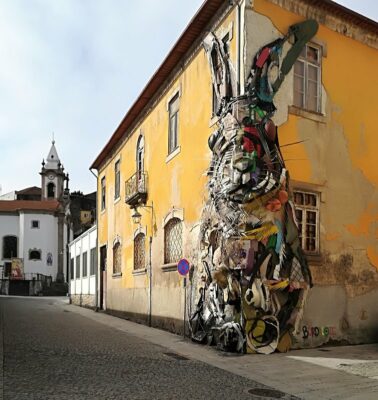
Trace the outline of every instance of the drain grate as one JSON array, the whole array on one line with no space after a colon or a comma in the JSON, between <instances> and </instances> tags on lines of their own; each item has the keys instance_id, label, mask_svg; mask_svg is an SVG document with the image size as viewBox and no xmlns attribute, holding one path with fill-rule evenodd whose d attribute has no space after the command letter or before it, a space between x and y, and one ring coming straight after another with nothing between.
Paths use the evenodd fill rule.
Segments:
<instances>
[{"instance_id":1,"label":"drain grate","mask_svg":"<svg viewBox=\"0 0 378 400\"><path fill-rule=\"evenodd\" d=\"M285 396L285 393L273 389L265 388L252 388L254 389L249 389L248 392L249 394L256 395L261 397L272 398L281 398Z\"/></svg>"},{"instance_id":2,"label":"drain grate","mask_svg":"<svg viewBox=\"0 0 378 400\"><path fill-rule=\"evenodd\" d=\"M332 351L328 349L326 349L322 348L324 349L318 349L318 351L327 352Z\"/></svg>"},{"instance_id":3,"label":"drain grate","mask_svg":"<svg viewBox=\"0 0 378 400\"><path fill-rule=\"evenodd\" d=\"M186 357L176 353L166 352L167 353L162 353L167 356L175 359L181 361L185 361L190 360Z\"/></svg>"}]
</instances>

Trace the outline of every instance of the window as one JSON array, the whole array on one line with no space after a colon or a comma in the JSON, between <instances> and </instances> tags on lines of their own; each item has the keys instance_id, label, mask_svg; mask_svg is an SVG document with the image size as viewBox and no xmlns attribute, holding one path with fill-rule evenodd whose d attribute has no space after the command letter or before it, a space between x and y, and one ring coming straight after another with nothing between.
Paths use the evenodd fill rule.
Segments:
<instances>
[{"instance_id":1,"label":"window","mask_svg":"<svg viewBox=\"0 0 378 400\"><path fill-rule=\"evenodd\" d=\"M74 279L74 258L71 258L70 261L70 279Z\"/></svg>"},{"instance_id":2,"label":"window","mask_svg":"<svg viewBox=\"0 0 378 400\"><path fill-rule=\"evenodd\" d=\"M106 206L106 183L105 178L104 176L101 180L101 210L105 210Z\"/></svg>"},{"instance_id":3,"label":"window","mask_svg":"<svg viewBox=\"0 0 378 400\"><path fill-rule=\"evenodd\" d=\"M116 242L113 247L113 274L120 274L121 272L121 246L120 242Z\"/></svg>"},{"instance_id":4,"label":"window","mask_svg":"<svg viewBox=\"0 0 378 400\"><path fill-rule=\"evenodd\" d=\"M165 225L164 232L164 263L167 264L178 262L182 257L182 224L180 218L173 218Z\"/></svg>"},{"instance_id":5,"label":"window","mask_svg":"<svg viewBox=\"0 0 378 400\"><path fill-rule=\"evenodd\" d=\"M80 278L80 255L79 255L77 256L76 257L76 278Z\"/></svg>"},{"instance_id":6,"label":"window","mask_svg":"<svg viewBox=\"0 0 378 400\"><path fill-rule=\"evenodd\" d=\"M298 59L294 65L294 106L296 106L311 111L321 113L321 48L313 44L307 44L302 51Z\"/></svg>"},{"instance_id":7,"label":"window","mask_svg":"<svg viewBox=\"0 0 378 400\"><path fill-rule=\"evenodd\" d=\"M135 237L134 242L134 270L146 268L145 267L145 235L142 233L140 233Z\"/></svg>"},{"instance_id":8,"label":"window","mask_svg":"<svg viewBox=\"0 0 378 400\"><path fill-rule=\"evenodd\" d=\"M38 261L36 260L41 260L41 250L35 249L30 249L29 252L29 260L33 260Z\"/></svg>"},{"instance_id":9,"label":"window","mask_svg":"<svg viewBox=\"0 0 378 400\"><path fill-rule=\"evenodd\" d=\"M83 263L82 269L83 267L83 274L82 272L83 277L87 277L88 272L87 267L87 252L84 252L82 256L83 260L82 259Z\"/></svg>"},{"instance_id":10,"label":"window","mask_svg":"<svg viewBox=\"0 0 378 400\"><path fill-rule=\"evenodd\" d=\"M48 182L47 189L47 197L50 198L55 198L55 187L54 183L50 182L49 184Z\"/></svg>"},{"instance_id":11,"label":"window","mask_svg":"<svg viewBox=\"0 0 378 400\"><path fill-rule=\"evenodd\" d=\"M170 100L168 107L169 115L169 123L168 146L168 154L172 153L178 146L178 129L179 107L179 92Z\"/></svg>"},{"instance_id":12,"label":"window","mask_svg":"<svg viewBox=\"0 0 378 400\"><path fill-rule=\"evenodd\" d=\"M10 259L18 256L18 240L16 236L9 235L3 237L3 259Z\"/></svg>"},{"instance_id":13,"label":"window","mask_svg":"<svg viewBox=\"0 0 378 400\"><path fill-rule=\"evenodd\" d=\"M294 200L296 211L295 211L297 220L299 227L299 234L302 248L306 253L313 254L319 253L319 194L310 192L300 191L294 191Z\"/></svg>"},{"instance_id":14,"label":"window","mask_svg":"<svg viewBox=\"0 0 378 400\"><path fill-rule=\"evenodd\" d=\"M115 196L114 194L115 199L118 199L120 196L120 160L118 160L115 164Z\"/></svg>"},{"instance_id":15,"label":"window","mask_svg":"<svg viewBox=\"0 0 378 400\"><path fill-rule=\"evenodd\" d=\"M92 248L90 251L90 275L95 275L96 271L97 263L97 255L96 248Z\"/></svg>"},{"instance_id":16,"label":"window","mask_svg":"<svg viewBox=\"0 0 378 400\"><path fill-rule=\"evenodd\" d=\"M138 174L138 179L142 179L142 175L144 170L144 138L141 134L138 139L136 151L136 167Z\"/></svg>"},{"instance_id":17,"label":"window","mask_svg":"<svg viewBox=\"0 0 378 400\"><path fill-rule=\"evenodd\" d=\"M32 220L31 223L31 228L38 228L40 227L40 223L39 220Z\"/></svg>"}]
</instances>

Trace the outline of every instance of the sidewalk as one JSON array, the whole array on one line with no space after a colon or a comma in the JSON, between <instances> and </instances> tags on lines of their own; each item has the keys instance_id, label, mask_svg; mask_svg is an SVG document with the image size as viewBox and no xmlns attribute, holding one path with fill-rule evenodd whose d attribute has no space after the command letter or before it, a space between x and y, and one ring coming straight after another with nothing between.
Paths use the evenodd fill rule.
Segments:
<instances>
[{"instance_id":1,"label":"sidewalk","mask_svg":"<svg viewBox=\"0 0 378 400\"><path fill-rule=\"evenodd\" d=\"M249 378L276 389L299 397L303 399L353 399L374 400L378 399L378 344L368 345L331 347L306 350L295 350L285 354L275 353L267 356L261 355L241 355L224 353L210 347L199 345L174 334L107 315L73 305L63 304L63 307L67 307L70 311L166 348L173 352L208 364L238 375Z\"/></svg>"}]
</instances>

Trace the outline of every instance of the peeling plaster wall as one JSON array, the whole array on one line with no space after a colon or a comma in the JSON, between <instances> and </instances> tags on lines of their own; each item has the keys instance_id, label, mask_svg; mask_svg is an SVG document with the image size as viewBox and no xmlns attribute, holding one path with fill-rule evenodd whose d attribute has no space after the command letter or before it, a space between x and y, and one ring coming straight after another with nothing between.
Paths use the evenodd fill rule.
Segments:
<instances>
[{"instance_id":1,"label":"peeling plaster wall","mask_svg":"<svg viewBox=\"0 0 378 400\"><path fill-rule=\"evenodd\" d=\"M378 144L376 129L378 55L374 48L345 36L328 26L321 25L316 38L326 49L322 62L322 115L295 110L291 106L293 99L293 79L292 72L287 76L275 100L277 111L273 120L279 126L280 145L303 140L303 144L282 148L294 187L313 190L321 193L320 224L320 255L309 259L315 285L308 299L301 328L307 330L308 334L299 333L297 346L315 346L330 341L366 342L375 340L378 333L376 303L378 292L378 171L375 154ZM202 48L196 50L159 95L158 99L118 150L106 162L99 171L99 186L102 177L106 175L107 195L106 211L99 210L99 247L107 244L107 283L106 306L110 312L146 322L149 312L148 271L133 273L133 238L136 227L132 222L130 208L124 202L124 181L135 173L135 150L139 134L145 135L145 168L149 173L148 204L154 203L153 219L150 209L139 209L142 215L142 227L146 229L146 264L149 262L149 239L153 226L152 259L152 324L178 332L182 325L184 292L181 279L173 268L164 268L164 239L163 220L172 207L183 209L183 256L192 261L197 259L198 223L207 194L205 173L211 157L206 140L215 127L211 117L211 80L208 61ZM245 23L244 37L241 41L244 60L241 66L241 72L248 75L255 52L263 45L285 33L290 25L314 16L320 21L330 21L329 17L319 15L310 7L308 16L304 7L298 8L299 15L290 11L290 1L285 1L285 9L275 5L278 1L254 0L244 2L242 19ZM181 93L179 131L180 151L172 160L167 160L167 141L168 123L167 102L178 89ZM236 12L234 8L220 23L215 32L220 35L232 26L233 32L230 48L232 63L237 66L237 33ZM116 235L122 240L122 276L112 277L112 245ZM121 199L114 201L114 163L121 158ZM348 32L357 32L354 26L347 27ZM369 44L378 41L369 34ZM98 204L101 204L101 190L98 190Z\"/></svg>"},{"instance_id":2,"label":"peeling plaster wall","mask_svg":"<svg viewBox=\"0 0 378 400\"><path fill-rule=\"evenodd\" d=\"M184 312L184 295L183 282L175 266L164 266L164 234L163 221L173 207L183 211L183 257L192 262L197 259L196 254L200 214L207 194L206 187L206 173L211 156L207 143L208 138L216 123L211 119L212 83L206 55L201 45L182 65L182 69L167 84L152 107L143 117L132 133L100 169L98 183L100 189L102 176L106 176L106 211L98 210L98 238L99 248L107 244L107 273L106 306L108 312L147 323L149 311L149 239L153 229L152 242L152 292L151 297L152 325L161 327L177 332L181 330ZM153 204L154 210L139 208L138 211L142 214L141 225L146 231L145 255L147 268L143 271L134 271L133 261L134 257L133 241L136 228L132 221L130 208L125 202L125 181L136 172L136 144L140 134L144 135L144 165L148 175L148 193L147 206ZM168 101L178 92L180 93L179 130L179 149L176 155L168 157ZM236 65L237 49L236 13L234 9L224 15L217 17L213 29L221 35L230 32L230 55L233 65ZM121 242L122 254L122 276L113 276L113 241L118 236ZM121 192L120 200L114 200L114 164L120 158ZM98 190L98 204L101 204L101 190Z\"/></svg>"},{"instance_id":3,"label":"peeling plaster wall","mask_svg":"<svg viewBox=\"0 0 378 400\"><path fill-rule=\"evenodd\" d=\"M280 125L279 134L281 144L304 140L303 144L283 148L284 158L293 160L287 163L295 188L310 189L321 193L320 221L320 255L309 259L314 280L315 287L311 292L306 308L302 326L313 333L306 338L303 332L298 336L298 346L314 346L330 341L347 341L353 343L375 341L378 336L376 301L378 293L378 172L375 153L378 146L378 138L376 134L376 113L378 102L375 91L378 86L378 53L372 47L342 35L327 27L320 25L316 40L326 46L326 56L322 58L323 116L290 108L292 100L292 78L286 81L287 86L281 90L276 100L277 110L285 110L276 121ZM289 25L315 15L311 8L300 16L274 5L275 1L255 0L252 9L246 9L247 32L246 53L255 51L254 41L270 38L273 32L285 32ZM326 335L321 334L328 330L333 332ZM356 27L347 27L351 33Z\"/></svg>"}]
</instances>

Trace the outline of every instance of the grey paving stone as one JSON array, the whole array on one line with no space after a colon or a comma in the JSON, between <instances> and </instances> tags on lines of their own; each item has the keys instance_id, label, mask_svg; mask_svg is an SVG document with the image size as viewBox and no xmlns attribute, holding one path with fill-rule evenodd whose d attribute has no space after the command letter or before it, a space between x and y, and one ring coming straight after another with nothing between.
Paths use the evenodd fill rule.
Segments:
<instances>
[{"instance_id":1,"label":"grey paving stone","mask_svg":"<svg viewBox=\"0 0 378 400\"><path fill-rule=\"evenodd\" d=\"M3 317L1 329L3 333L4 345L4 363L3 367L4 379L3 395L5 400L48 399L110 399L218 399L254 399L271 398L252 395L247 391L254 388L269 389L261 384L193 359L182 359L173 355L165 348L71 312L64 312L58 301L40 298L10 298L0 297L0 307ZM283 399L296 399L296 397L281 393Z\"/></svg>"}]
</instances>

